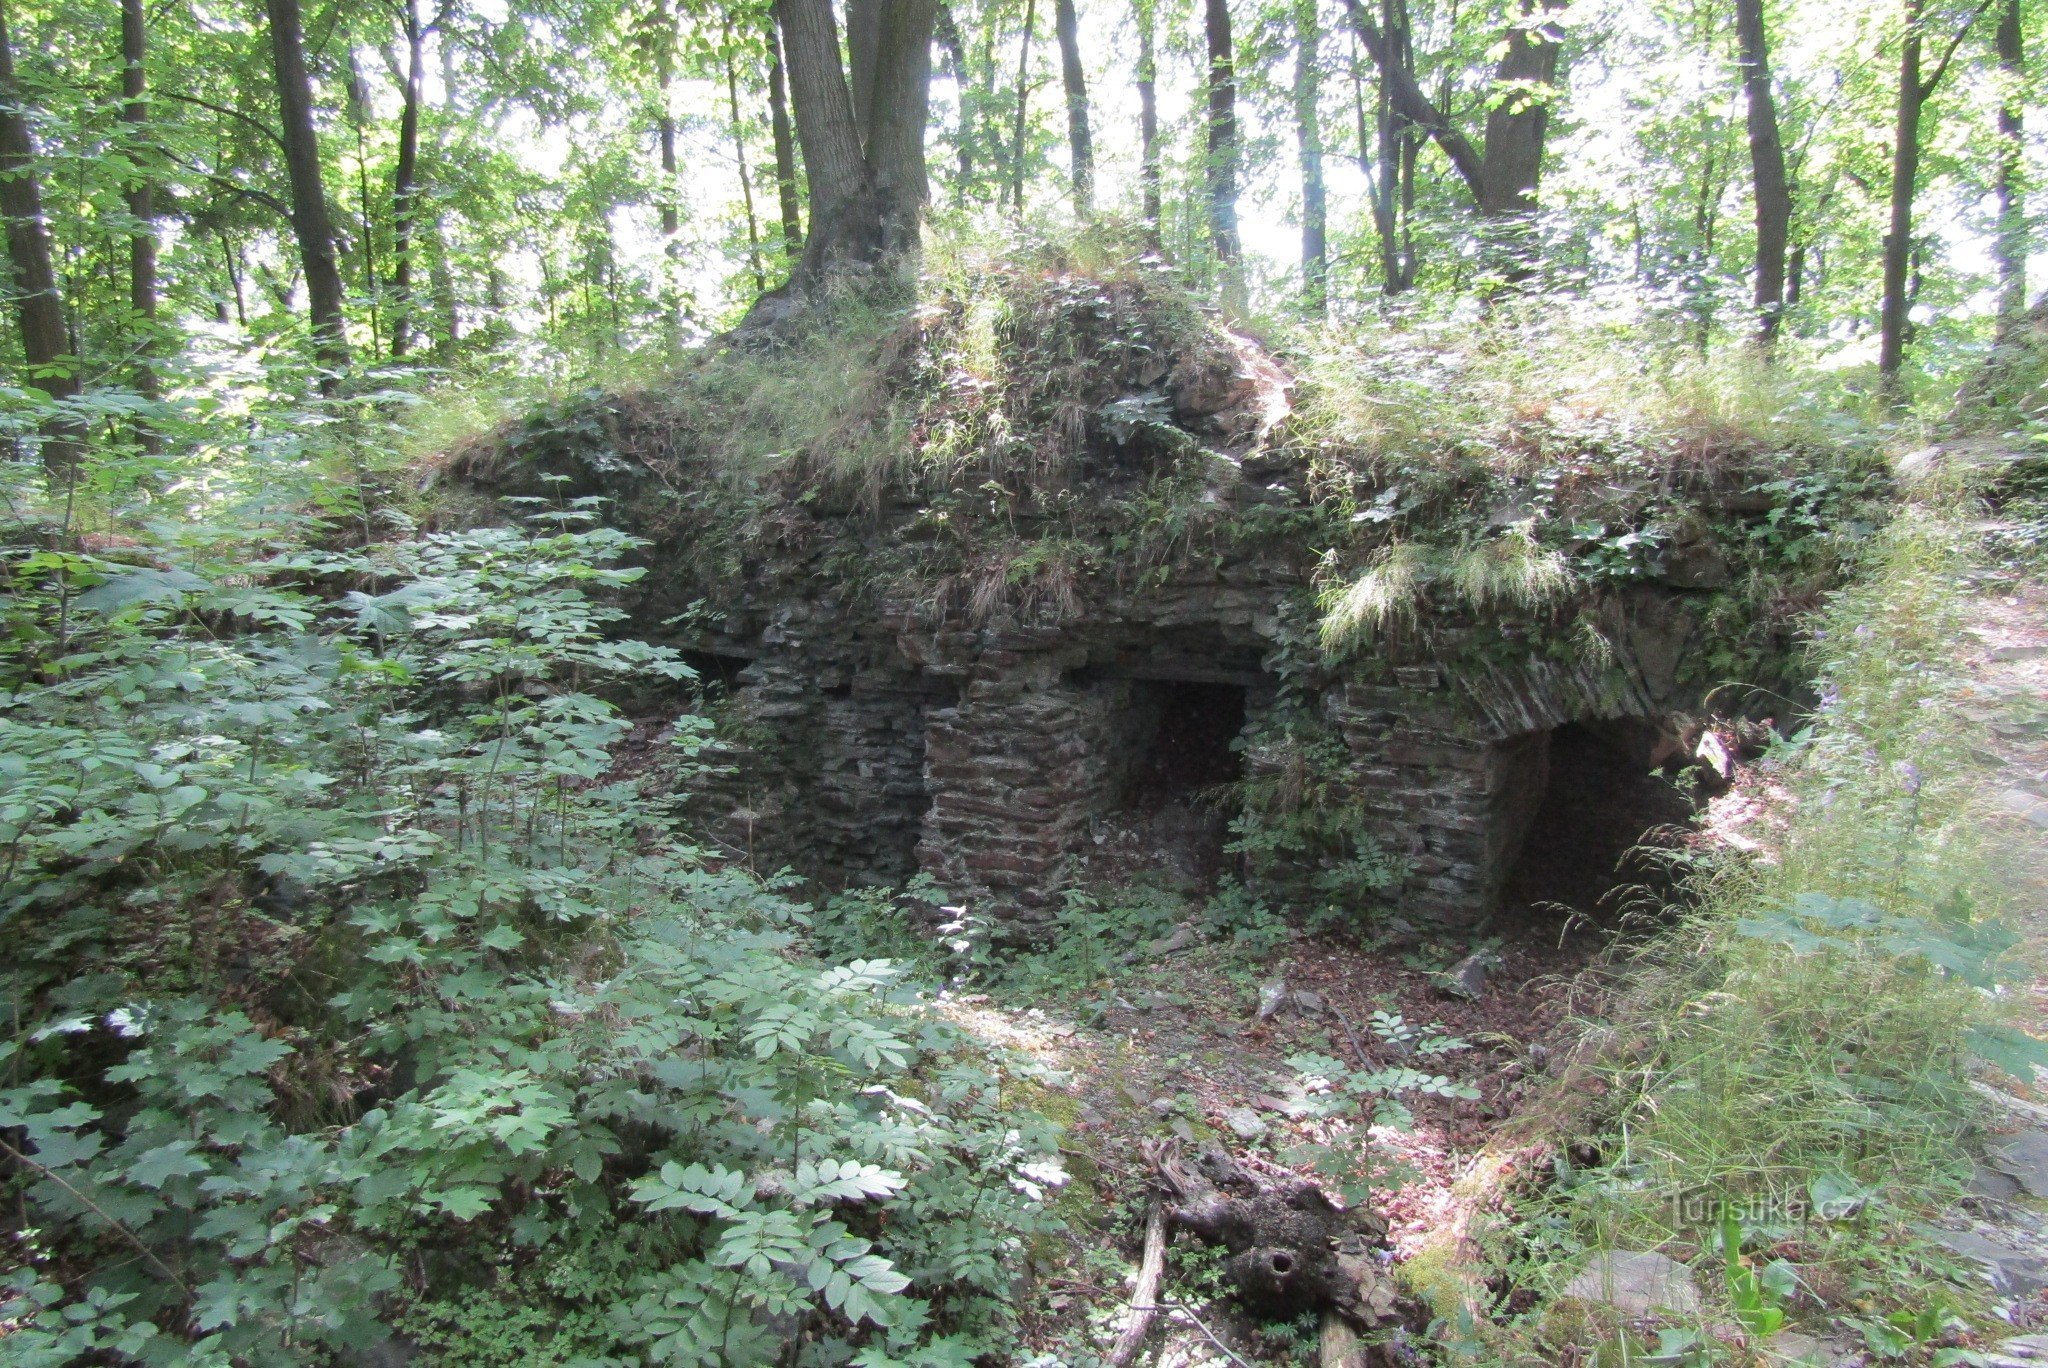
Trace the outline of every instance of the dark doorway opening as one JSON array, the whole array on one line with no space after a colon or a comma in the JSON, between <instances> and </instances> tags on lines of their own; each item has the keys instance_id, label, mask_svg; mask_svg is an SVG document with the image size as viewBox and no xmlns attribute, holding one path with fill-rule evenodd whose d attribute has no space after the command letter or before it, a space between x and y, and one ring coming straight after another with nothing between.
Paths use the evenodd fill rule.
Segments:
<instances>
[{"instance_id":1,"label":"dark doorway opening","mask_svg":"<svg viewBox=\"0 0 2048 1368\"><path fill-rule=\"evenodd\" d=\"M1618 915L1669 890L1672 863L1660 855L1683 842L1696 810L1690 792L1654 769L1632 733L1607 726L1571 723L1553 730L1548 739L1547 778L1502 896L1503 909L1527 914L1563 908L1579 913Z\"/></svg>"},{"instance_id":2,"label":"dark doorway opening","mask_svg":"<svg viewBox=\"0 0 2048 1368\"><path fill-rule=\"evenodd\" d=\"M1122 797L1125 808L1148 812L1175 800L1199 798L1207 791L1236 781L1242 775L1242 760L1236 744L1246 722L1246 688L1229 683L1133 680L1128 734L1133 745Z\"/></svg>"},{"instance_id":3,"label":"dark doorway opening","mask_svg":"<svg viewBox=\"0 0 2048 1368\"><path fill-rule=\"evenodd\" d=\"M754 662L746 657L723 655L703 651L683 650L678 652L683 663L695 672L696 678L689 682L691 687L707 699L727 697L739 687L738 676Z\"/></svg>"}]
</instances>

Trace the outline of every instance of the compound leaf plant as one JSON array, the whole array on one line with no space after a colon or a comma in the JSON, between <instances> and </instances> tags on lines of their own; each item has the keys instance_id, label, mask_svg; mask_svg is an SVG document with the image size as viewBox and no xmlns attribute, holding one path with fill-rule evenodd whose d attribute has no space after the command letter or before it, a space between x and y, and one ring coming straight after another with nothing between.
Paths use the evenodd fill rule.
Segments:
<instances>
[{"instance_id":1,"label":"compound leaf plant","mask_svg":"<svg viewBox=\"0 0 2048 1368\"><path fill-rule=\"evenodd\" d=\"M1004 1102L1007 1067L929 1017L888 960L826 966L804 949L805 909L750 876L720 868L614 765L624 697L689 675L671 651L617 637L603 594L642 573L618 563L634 543L571 503L505 525L348 547L323 538L214 562L205 546L151 548L183 563L133 563L88 554L15 559L0 673L0 912L11 948L0 1069L0 1137L24 1214L0 1311L7 1363L307 1364L402 1333L441 1362L747 1364L798 1352L803 1363L962 1361L1008 1343L1008 1291L1026 1240L1050 1226L1045 1187L1058 1180L1054 1135ZM674 764L686 767L704 729L688 716L677 722Z\"/></svg>"}]
</instances>

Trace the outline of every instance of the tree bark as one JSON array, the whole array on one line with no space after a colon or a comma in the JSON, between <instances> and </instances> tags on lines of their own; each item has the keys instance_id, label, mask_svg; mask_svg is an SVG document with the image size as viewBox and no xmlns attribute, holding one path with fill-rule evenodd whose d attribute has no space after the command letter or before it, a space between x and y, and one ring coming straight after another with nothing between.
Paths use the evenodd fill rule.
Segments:
<instances>
[{"instance_id":1,"label":"tree bark","mask_svg":"<svg viewBox=\"0 0 2048 1368\"><path fill-rule=\"evenodd\" d=\"M1135 7L1139 45L1136 84L1140 107L1142 217L1146 238L1155 251L1161 248L1162 199L1158 131L1155 38L1156 0L1137 0Z\"/></svg>"},{"instance_id":2,"label":"tree bark","mask_svg":"<svg viewBox=\"0 0 2048 1368\"><path fill-rule=\"evenodd\" d=\"M1746 126L1754 187L1756 238L1753 290L1760 344L1768 351L1779 331L1785 306L1786 268L1792 205L1772 86L1762 0L1735 0L1738 56L1745 96Z\"/></svg>"},{"instance_id":3,"label":"tree bark","mask_svg":"<svg viewBox=\"0 0 2048 1368\"><path fill-rule=\"evenodd\" d=\"M1094 169L1088 99L1079 45L1078 20L1074 0L1055 0L1055 29L1060 50L1070 145L1070 175L1076 217L1086 220L1093 214Z\"/></svg>"},{"instance_id":4,"label":"tree bark","mask_svg":"<svg viewBox=\"0 0 2048 1368\"><path fill-rule=\"evenodd\" d=\"M1027 0L1020 48L1011 165L1011 201L1013 213L1021 217L1026 173L1026 135L1028 123L1029 57L1035 23L1035 0Z\"/></svg>"},{"instance_id":5,"label":"tree bark","mask_svg":"<svg viewBox=\"0 0 2048 1368\"><path fill-rule=\"evenodd\" d=\"M1223 296L1228 307L1242 308L1244 289L1240 265L1241 249L1237 211L1239 144L1236 110L1234 46L1228 0L1205 0L1205 33L1208 62L1206 131L1208 214L1212 246L1221 269Z\"/></svg>"},{"instance_id":6,"label":"tree bark","mask_svg":"<svg viewBox=\"0 0 2048 1368\"><path fill-rule=\"evenodd\" d=\"M341 370L350 362L343 310L344 294L336 254L312 112L311 88L303 53L302 19L299 0L265 0L282 121L284 146L292 199L292 222L308 293L316 356L329 373L321 381L321 391L331 393Z\"/></svg>"},{"instance_id":7,"label":"tree bark","mask_svg":"<svg viewBox=\"0 0 2048 1368\"><path fill-rule=\"evenodd\" d=\"M1941 82L1959 46L1992 0L1983 0L1954 33L1930 74L1922 76L1924 0L1904 0L1903 18L1888 225L1883 246L1883 297L1880 310L1879 372L1882 392L1893 401L1901 398L1900 381L1913 290L1911 279L1913 258L1912 227L1920 147L1919 127L1924 106Z\"/></svg>"},{"instance_id":8,"label":"tree bark","mask_svg":"<svg viewBox=\"0 0 2048 1368\"><path fill-rule=\"evenodd\" d=\"M789 115L788 98L779 34L772 20L767 27L769 58L769 98L772 134L775 150L778 197L786 256L792 260L800 258L803 248L803 230L798 192L795 141Z\"/></svg>"},{"instance_id":9,"label":"tree bark","mask_svg":"<svg viewBox=\"0 0 2048 1368\"><path fill-rule=\"evenodd\" d=\"M956 133L956 176L953 197L955 207L964 205L973 176L974 162L974 102L970 95L968 69L964 43L950 6L941 3L936 13L934 31L935 37L946 54L956 86L959 109Z\"/></svg>"},{"instance_id":10,"label":"tree bark","mask_svg":"<svg viewBox=\"0 0 2048 1368\"><path fill-rule=\"evenodd\" d=\"M662 244L661 281L663 328L671 353L680 349L684 334L685 310L681 280L681 221L677 125L673 109L675 73L676 18L668 0L656 0L651 34L652 54L655 66L657 106L655 116L660 181L657 196Z\"/></svg>"},{"instance_id":11,"label":"tree bark","mask_svg":"<svg viewBox=\"0 0 2048 1368\"><path fill-rule=\"evenodd\" d=\"M1554 24L1565 6L1564 0L1520 0L1518 18L1506 31L1506 46L1494 74L1495 91L1504 93L1490 107L1484 130L1482 214L1489 217L1526 216L1535 212L1549 113L1549 101L1531 88L1554 86L1562 48Z\"/></svg>"},{"instance_id":12,"label":"tree bark","mask_svg":"<svg viewBox=\"0 0 2048 1368\"><path fill-rule=\"evenodd\" d=\"M936 18L936 0L863 0L855 9L875 8L872 40L861 38L853 49L870 53L871 70L855 70L853 85L866 88L867 127L857 118L830 0L774 0L774 11L783 39L797 132L808 177L811 231L790 288L765 293L743 326L763 326L782 312L791 292L802 294L845 267L872 267L915 251L928 187L924 159L924 136L928 113L931 32ZM867 18L849 12L864 27Z\"/></svg>"},{"instance_id":13,"label":"tree bark","mask_svg":"<svg viewBox=\"0 0 2048 1368\"><path fill-rule=\"evenodd\" d=\"M1294 96L1301 180L1302 212L1302 299L1307 312L1316 317L1326 316L1328 271L1326 197L1323 170L1323 144L1320 109L1320 35L1317 0L1295 0L1294 11L1297 45Z\"/></svg>"},{"instance_id":14,"label":"tree bark","mask_svg":"<svg viewBox=\"0 0 2048 1368\"><path fill-rule=\"evenodd\" d=\"M730 28L725 33L725 63L729 102L730 130L742 192L748 237L748 261L757 292L765 291L766 285L759 245L759 228L745 146L744 131L739 98L737 62Z\"/></svg>"},{"instance_id":15,"label":"tree bark","mask_svg":"<svg viewBox=\"0 0 2048 1368\"><path fill-rule=\"evenodd\" d=\"M129 157L139 165L123 192L129 217L130 311L135 331L133 377L138 392L152 401L161 394L153 360L157 344L155 325L158 305L157 252L152 173L139 167L148 160L142 146L149 132L146 71L147 29L143 0L122 0L122 97L120 117L129 140ZM153 451L157 444L153 429L144 423L141 430L144 446Z\"/></svg>"},{"instance_id":16,"label":"tree bark","mask_svg":"<svg viewBox=\"0 0 2048 1368\"><path fill-rule=\"evenodd\" d=\"M407 52L392 198L393 234L391 357L401 361L410 349L414 327L413 263L415 226L418 209L418 159L420 122L424 87L424 29L416 0L406 0L403 21Z\"/></svg>"},{"instance_id":17,"label":"tree bark","mask_svg":"<svg viewBox=\"0 0 2048 1368\"><path fill-rule=\"evenodd\" d=\"M1998 122L2000 142L1997 188L1998 215L1994 248L1998 282L1998 330L2001 337L2009 336L2024 320L2027 304L2026 260L2027 240L2024 169L2025 52L2021 0L2003 0L1995 42L2002 84Z\"/></svg>"},{"instance_id":18,"label":"tree bark","mask_svg":"<svg viewBox=\"0 0 2048 1368\"><path fill-rule=\"evenodd\" d=\"M9 257L13 268L16 317L29 383L59 404L75 398L81 389L76 360L71 354L62 298L53 268L50 241L42 206L36 154L25 95L17 83L6 2L0 0L0 217L4 217ZM75 419L58 418L43 426L41 453L44 467L54 482L74 476L82 458L84 432Z\"/></svg>"}]
</instances>

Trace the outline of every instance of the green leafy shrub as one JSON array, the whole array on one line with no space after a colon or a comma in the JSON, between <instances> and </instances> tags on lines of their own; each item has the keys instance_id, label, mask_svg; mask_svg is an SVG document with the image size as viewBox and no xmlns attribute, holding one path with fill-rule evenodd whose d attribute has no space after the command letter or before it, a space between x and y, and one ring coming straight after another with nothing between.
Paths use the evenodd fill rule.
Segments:
<instances>
[{"instance_id":1,"label":"green leafy shrub","mask_svg":"<svg viewBox=\"0 0 2048 1368\"><path fill-rule=\"evenodd\" d=\"M800 1343L810 1363L955 1361L1006 1343L1013 1268L1057 1174L1048 1127L1004 1106L1004 1068L920 1013L887 960L824 966L801 952L802 910L746 876L713 869L611 765L625 723L599 689L688 675L670 652L606 635L613 611L593 597L637 575L612 564L631 542L573 505L504 527L350 549L286 548L262 561L25 556L17 562L0 707L0 911L15 945L0 1134L27 1222L5 1311L9 1361L67 1363L84 1354L156 1364L303 1364L403 1326L438 1362L765 1363Z\"/></svg>"}]
</instances>

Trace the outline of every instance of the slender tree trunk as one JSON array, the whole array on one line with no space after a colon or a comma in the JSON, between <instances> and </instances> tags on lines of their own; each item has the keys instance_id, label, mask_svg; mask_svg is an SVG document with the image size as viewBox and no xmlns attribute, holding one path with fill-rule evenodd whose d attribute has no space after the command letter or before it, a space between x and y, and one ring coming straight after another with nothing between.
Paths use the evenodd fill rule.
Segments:
<instances>
[{"instance_id":1,"label":"slender tree trunk","mask_svg":"<svg viewBox=\"0 0 2048 1368\"><path fill-rule=\"evenodd\" d=\"M959 107L956 135L956 177L953 189L953 202L957 208L965 204L974 169L974 103L969 88L968 67L963 39L950 6L941 4L937 11L934 34L946 54L956 87Z\"/></svg>"},{"instance_id":2,"label":"slender tree trunk","mask_svg":"<svg viewBox=\"0 0 2048 1368\"><path fill-rule=\"evenodd\" d=\"M2000 145L1997 184L1998 217L1994 247L1998 281L1998 326L2001 337L2008 334L2023 320L2027 305L2026 265L2028 240L2024 183L2024 151L2025 52L2021 0L2003 0L1995 39L2002 85L1998 122Z\"/></svg>"},{"instance_id":3,"label":"slender tree trunk","mask_svg":"<svg viewBox=\"0 0 2048 1368\"><path fill-rule=\"evenodd\" d=\"M1919 151L1919 124L1925 96L1919 69L1922 51L1921 0L1904 0L1906 21L1901 43L1888 223L1883 246L1879 365L1882 387L1896 398L1903 358L1908 309L1907 287L1912 244L1911 237Z\"/></svg>"},{"instance_id":4,"label":"slender tree trunk","mask_svg":"<svg viewBox=\"0 0 2048 1368\"><path fill-rule=\"evenodd\" d=\"M0 0L0 218L4 216L9 257L12 266L16 316L29 383L58 403L75 398L81 390L76 358L72 357L61 292L54 272L26 97L16 80L6 0ZM44 426L41 450L42 463L54 483L73 477L82 459L84 432L75 419L57 419Z\"/></svg>"},{"instance_id":5,"label":"slender tree trunk","mask_svg":"<svg viewBox=\"0 0 2048 1368\"><path fill-rule=\"evenodd\" d=\"M424 87L424 32L416 0L407 0L403 19L407 53L392 200L393 224L393 248L391 354L394 360L402 360L410 350L415 310L413 271L415 224L418 211L417 177L420 121Z\"/></svg>"},{"instance_id":6,"label":"slender tree trunk","mask_svg":"<svg viewBox=\"0 0 2048 1368\"><path fill-rule=\"evenodd\" d=\"M1011 163L1011 204L1013 212L1021 218L1026 174L1026 136L1028 120L1029 58L1035 24L1036 0L1026 0L1026 5L1018 65L1017 88Z\"/></svg>"},{"instance_id":7,"label":"slender tree trunk","mask_svg":"<svg viewBox=\"0 0 2048 1368\"><path fill-rule=\"evenodd\" d=\"M1745 96L1746 126L1754 186L1756 241L1753 296L1758 318L1758 337L1767 351L1779 332L1785 305L1786 267L1792 206L1772 86L1762 0L1735 0L1738 56Z\"/></svg>"},{"instance_id":8,"label":"slender tree trunk","mask_svg":"<svg viewBox=\"0 0 2048 1368\"><path fill-rule=\"evenodd\" d=\"M1295 0L1294 11L1297 44L1294 97L1301 178L1303 306L1316 317L1326 316L1328 271L1326 198L1323 170L1323 144L1320 108L1320 31L1316 0Z\"/></svg>"},{"instance_id":9,"label":"slender tree trunk","mask_svg":"<svg viewBox=\"0 0 2048 1368\"><path fill-rule=\"evenodd\" d=\"M459 297L447 247L445 220L437 218L430 222L428 238L428 262L429 282L441 328L434 344L435 357L444 364L454 361L461 338L461 314ZM503 301L494 301L494 316Z\"/></svg>"},{"instance_id":10,"label":"slender tree trunk","mask_svg":"<svg viewBox=\"0 0 2048 1368\"><path fill-rule=\"evenodd\" d=\"M1156 82L1157 78L1155 42L1156 0L1137 0L1135 7L1139 46L1136 83L1140 109L1142 218L1147 239L1154 251L1160 250L1162 205Z\"/></svg>"},{"instance_id":11,"label":"slender tree trunk","mask_svg":"<svg viewBox=\"0 0 2048 1368\"><path fill-rule=\"evenodd\" d=\"M382 348L380 307L381 283L375 252L376 229L368 166L366 129L369 119L370 89L352 49L347 60L348 79L346 97L346 110L355 140L359 235L362 251L361 288L368 305L371 355L376 355Z\"/></svg>"},{"instance_id":12,"label":"slender tree trunk","mask_svg":"<svg viewBox=\"0 0 2048 1368\"><path fill-rule=\"evenodd\" d=\"M1094 170L1088 99L1079 45L1078 20L1074 0L1055 0L1055 26L1061 57L1069 134L1072 191L1076 216L1084 220L1093 216Z\"/></svg>"},{"instance_id":13,"label":"slender tree trunk","mask_svg":"<svg viewBox=\"0 0 2048 1368\"><path fill-rule=\"evenodd\" d=\"M1207 196L1211 243L1221 269L1223 299L1227 307L1240 310L1245 303L1237 209L1239 142L1235 104L1236 90L1234 48L1228 0L1205 0L1205 33L1207 53Z\"/></svg>"},{"instance_id":14,"label":"slender tree trunk","mask_svg":"<svg viewBox=\"0 0 2048 1368\"><path fill-rule=\"evenodd\" d=\"M299 0L265 0L282 121L286 162L292 194L292 221L308 291L316 354L329 373L321 382L322 391L332 393L338 373L350 363L343 308L344 298L313 120L311 87L303 55L302 21Z\"/></svg>"},{"instance_id":15,"label":"slender tree trunk","mask_svg":"<svg viewBox=\"0 0 2048 1368\"><path fill-rule=\"evenodd\" d=\"M742 192L748 236L748 259L757 292L765 291L766 285L759 244L759 228L746 150L739 97L737 63L729 27L725 35L725 63L729 102L730 128Z\"/></svg>"},{"instance_id":16,"label":"slender tree trunk","mask_svg":"<svg viewBox=\"0 0 2048 1368\"><path fill-rule=\"evenodd\" d=\"M803 248L803 228L798 193L795 141L789 115L788 98L779 33L771 20L767 28L769 59L769 100L776 165L777 186L785 253L792 260L800 258Z\"/></svg>"},{"instance_id":17,"label":"slender tree trunk","mask_svg":"<svg viewBox=\"0 0 2048 1368\"><path fill-rule=\"evenodd\" d=\"M124 190L125 205L132 221L129 230L129 278L130 312L134 330L133 378L137 391L150 400L161 397L153 359L158 343L155 327L158 306L157 259L153 177L143 145L149 133L146 71L147 31L143 0L122 0L122 50L123 60L121 119L129 141L129 156L138 166ZM141 424L141 438L146 449L154 451L158 444L153 427Z\"/></svg>"},{"instance_id":18,"label":"slender tree trunk","mask_svg":"<svg viewBox=\"0 0 2048 1368\"><path fill-rule=\"evenodd\" d=\"M656 130L661 182L657 197L662 238L662 262L663 328L671 353L681 349L684 328L684 311L681 282L681 222L677 126L673 108L676 20L668 0L656 0L653 38L657 93Z\"/></svg>"}]
</instances>

